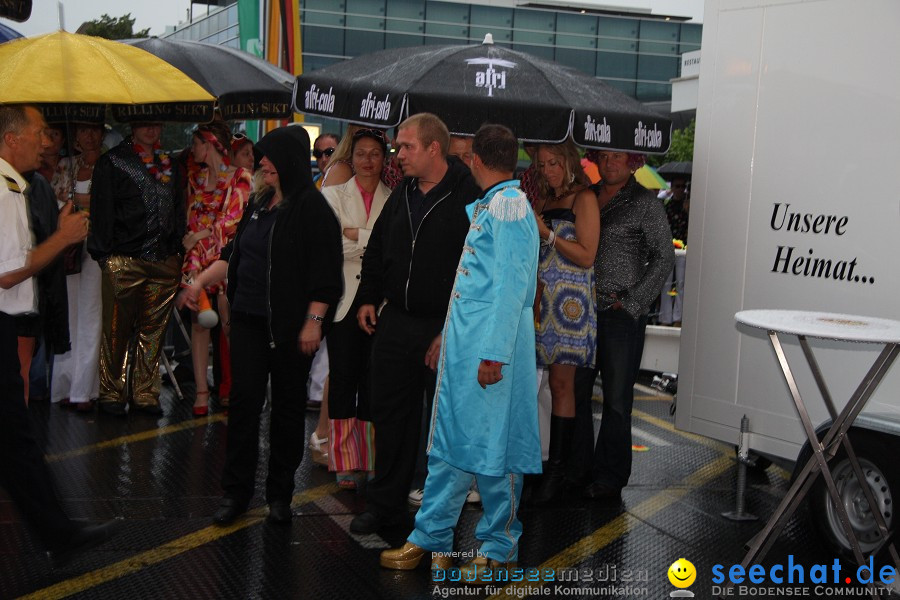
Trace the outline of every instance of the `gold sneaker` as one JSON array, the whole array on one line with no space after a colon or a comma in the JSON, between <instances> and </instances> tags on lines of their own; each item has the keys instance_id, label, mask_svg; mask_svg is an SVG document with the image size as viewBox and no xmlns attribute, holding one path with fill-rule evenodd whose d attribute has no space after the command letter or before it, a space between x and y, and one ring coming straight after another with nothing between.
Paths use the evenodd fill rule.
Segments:
<instances>
[{"instance_id":1,"label":"gold sneaker","mask_svg":"<svg viewBox=\"0 0 900 600\"><path fill-rule=\"evenodd\" d=\"M406 542L402 547L383 551L380 556L380 565L384 568L396 570L411 570L416 568L420 564L422 557L430 552L410 542ZM453 567L453 557L443 553L431 553L431 570L438 569L448 570Z\"/></svg>"},{"instance_id":2,"label":"gold sneaker","mask_svg":"<svg viewBox=\"0 0 900 600\"><path fill-rule=\"evenodd\" d=\"M460 568L460 582L471 585L482 585L495 584L504 585L510 581L510 576L509 571L517 568L517 562L503 563L489 558L485 556L478 556L473 560Z\"/></svg>"}]
</instances>

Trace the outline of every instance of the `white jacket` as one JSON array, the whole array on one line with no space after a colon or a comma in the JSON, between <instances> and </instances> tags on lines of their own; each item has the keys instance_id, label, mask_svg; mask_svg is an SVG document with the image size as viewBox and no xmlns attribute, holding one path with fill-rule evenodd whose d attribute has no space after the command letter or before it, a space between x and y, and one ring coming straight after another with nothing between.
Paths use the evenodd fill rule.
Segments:
<instances>
[{"instance_id":1,"label":"white jacket","mask_svg":"<svg viewBox=\"0 0 900 600\"><path fill-rule=\"evenodd\" d=\"M344 293L337 307L334 322L339 322L346 316L355 297L358 289L363 256L375 222L380 214L391 192L390 188L380 181L374 195L369 216L366 217L365 205L354 176L344 184L324 187L322 193L337 216L342 230L349 228L359 228L358 241L353 241L342 234L343 254L344 258L343 267Z\"/></svg>"}]
</instances>

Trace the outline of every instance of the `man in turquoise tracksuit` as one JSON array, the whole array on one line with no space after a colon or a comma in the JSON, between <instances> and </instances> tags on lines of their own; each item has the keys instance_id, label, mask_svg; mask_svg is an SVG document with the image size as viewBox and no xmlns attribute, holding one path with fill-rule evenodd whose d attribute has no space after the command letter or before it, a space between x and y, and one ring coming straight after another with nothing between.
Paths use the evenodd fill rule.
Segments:
<instances>
[{"instance_id":1,"label":"man in turquoise tracksuit","mask_svg":"<svg viewBox=\"0 0 900 600\"><path fill-rule=\"evenodd\" d=\"M485 511L476 529L476 537L483 542L474 565L464 566L464 579L478 581L485 567L494 571L506 569L517 560L521 524L516 515L521 495L523 474L541 472L541 454L537 414L536 361L532 305L535 295L539 241L535 219L526 196L512 177L519 147L512 131L500 125L484 125L475 136L470 167L478 185L487 190L482 198L467 207L472 221L459 263L443 332L428 449L428 472L422 505L416 517L415 528L403 548L382 552L381 565L391 569L413 569L427 551L443 553L432 557L433 568L449 568L452 564L453 532L474 474Z\"/></svg>"}]
</instances>

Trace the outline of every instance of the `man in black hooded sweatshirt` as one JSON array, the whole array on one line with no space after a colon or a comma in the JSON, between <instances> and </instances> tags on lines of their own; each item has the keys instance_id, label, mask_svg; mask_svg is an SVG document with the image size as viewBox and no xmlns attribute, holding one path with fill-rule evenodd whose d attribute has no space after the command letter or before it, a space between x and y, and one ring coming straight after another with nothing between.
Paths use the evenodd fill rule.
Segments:
<instances>
[{"instance_id":1,"label":"man in black hooded sweatshirt","mask_svg":"<svg viewBox=\"0 0 900 600\"><path fill-rule=\"evenodd\" d=\"M482 192L466 166L454 157L448 157L449 133L443 122L433 114L420 113L406 119L397 129L398 158L406 178L394 189L373 229L364 255L358 298L362 301L357 316L361 328L374 336L371 362L372 382L371 411L375 429L375 477L367 486L367 510L352 520L350 528L353 533L364 534L402 522L406 511L406 498L414 476L425 394L429 402L434 392L436 366L440 348L440 336L459 259L470 224L464 207L479 198Z\"/></svg>"}]
</instances>

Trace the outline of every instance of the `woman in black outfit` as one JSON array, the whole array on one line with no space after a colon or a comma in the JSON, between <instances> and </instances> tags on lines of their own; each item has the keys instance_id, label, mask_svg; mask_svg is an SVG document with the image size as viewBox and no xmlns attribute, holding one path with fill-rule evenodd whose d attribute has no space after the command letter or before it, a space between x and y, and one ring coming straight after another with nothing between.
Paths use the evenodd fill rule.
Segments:
<instances>
[{"instance_id":1,"label":"woman in black outfit","mask_svg":"<svg viewBox=\"0 0 900 600\"><path fill-rule=\"evenodd\" d=\"M282 127L264 136L254 148L265 185L252 196L233 241L223 250L221 259L204 271L182 294L181 303L193 307L200 289L227 276L227 297L231 306L231 337L233 380L225 463L222 478L223 496L213 519L216 524L229 524L246 511L254 492L260 418L270 373L272 381L270 448L266 492L270 522L289 523L292 517L290 504L294 488L294 475L303 457L306 399L306 384L312 360L342 294L342 256L341 233L337 218L313 184L309 160L311 143L303 127Z\"/></svg>"}]
</instances>

